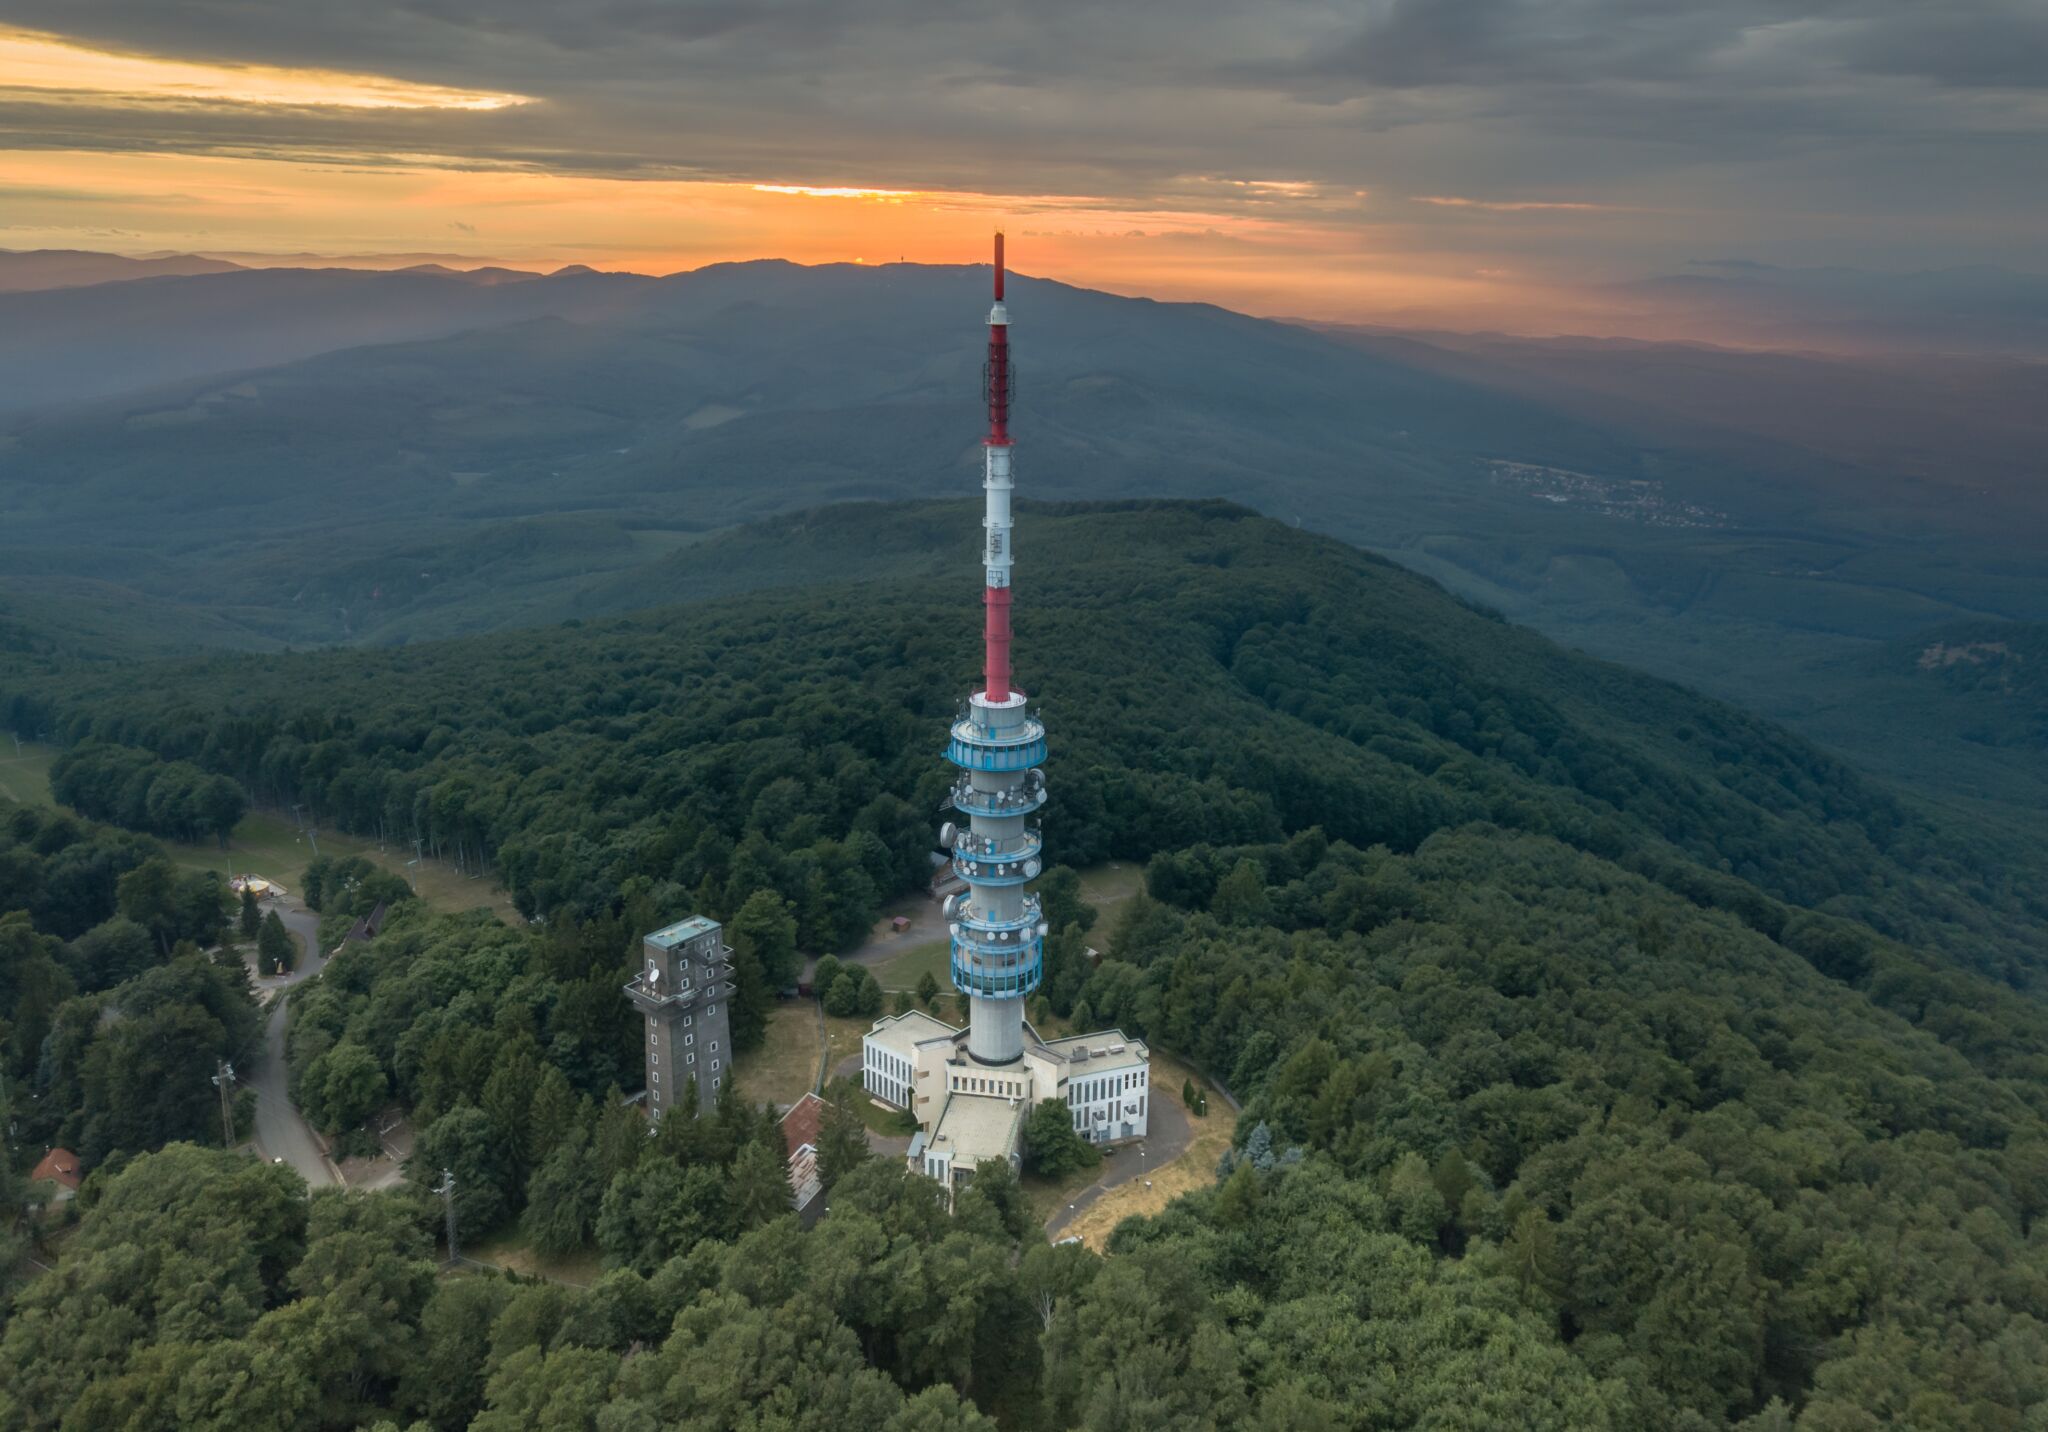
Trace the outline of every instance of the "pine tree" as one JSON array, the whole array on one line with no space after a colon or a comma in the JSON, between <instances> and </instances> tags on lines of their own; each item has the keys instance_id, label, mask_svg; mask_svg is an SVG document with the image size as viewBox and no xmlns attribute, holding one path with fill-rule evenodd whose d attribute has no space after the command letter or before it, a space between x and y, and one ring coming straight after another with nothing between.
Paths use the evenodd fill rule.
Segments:
<instances>
[{"instance_id":1,"label":"pine tree","mask_svg":"<svg viewBox=\"0 0 2048 1432\"><path fill-rule=\"evenodd\" d=\"M566 1077L557 1065L548 1062L542 1069L532 1097L528 1126L531 1158L535 1166L546 1161L580 1123L578 1100Z\"/></svg>"},{"instance_id":2,"label":"pine tree","mask_svg":"<svg viewBox=\"0 0 2048 1432\"><path fill-rule=\"evenodd\" d=\"M754 1228L792 1210L792 1193L784 1163L764 1144L757 1141L748 1144L740 1150L730 1169L731 1206L740 1232Z\"/></svg>"},{"instance_id":3,"label":"pine tree","mask_svg":"<svg viewBox=\"0 0 2048 1432\"><path fill-rule=\"evenodd\" d=\"M246 939L254 939L258 936L262 922L262 916L253 890L246 888L242 891L239 921L240 934Z\"/></svg>"},{"instance_id":4,"label":"pine tree","mask_svg":"<svg viewBox=\"0 0 2048 1432\"><path fill-rule=\"evenodd\" d=\"M847 1173L872 1157L864 1123L848 1101L854 1098L865 1097L850 1081L840 1080L828 1091L818 1146L818 1169L821 1182L828 1191Z\"/></svg>"},{"instance_id":5,"label":"pine tree","mask_svg":"<svg viewBox=\"0 0 2048 1432\"><path fill-rule=\"evenodd\" d=\"M295 946L277 911L273 909L264 916L258 935L259 970L262 974L271 975L289 971L295 963Z\"/></svg>"}]
</instances>

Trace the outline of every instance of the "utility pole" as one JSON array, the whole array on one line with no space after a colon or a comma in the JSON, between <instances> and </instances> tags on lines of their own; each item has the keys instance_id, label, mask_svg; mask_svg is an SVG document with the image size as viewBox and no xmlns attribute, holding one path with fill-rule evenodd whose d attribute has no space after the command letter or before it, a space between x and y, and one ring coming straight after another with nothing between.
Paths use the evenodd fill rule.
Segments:
<instances>
[{"instance_id":1,"label":"utility pole","mask_svg":"<svg viewBox=\"0 0 2048 1432\"><path fill-rule=\"evenodd\" d=\"M319 854L317 844L317 826L308 829L308 837L311 844L313 854L315 859L319 859Z\"/></svg>"},{"instance_id":2,"label":"utility pole","mask_svg":"<svg viewBox=\"0 0 2048 1432\"><path fill-rule=\"evenodd\" d=\"M299 813L303 807L301 803L294 803L292 807L294 815L295 826L298 830L303 831L304 827L301 819Z\"/></svg>"},{"instance_id":3,"label":"utility pole","mask_svg":"<svg viewBox=\"0 0 2048 1432\"><path fill-rule=\"evenodd\" d=\"M448 1252L448 1260L451 1264L459 1261L456 1214L452 1199L455 1187L455 1180L451 1170L444 1168L442 1179L435 1191L440 1194L443 1202Z\"/></svg>"},{"instance_id":4,"label":"utility pole","mask_svg":"<svg viewBox=\"0 0 2048 1432\"><path fill-rule=\"evenodd\" d=\"M212 1081L219 1091L223 1132L223 1148L232 1148L235 1142L232 1108L232 1088L236 1077L232 1065L223 1060L216 1059L216 1072Z\"/></svg>"}]
</instances>

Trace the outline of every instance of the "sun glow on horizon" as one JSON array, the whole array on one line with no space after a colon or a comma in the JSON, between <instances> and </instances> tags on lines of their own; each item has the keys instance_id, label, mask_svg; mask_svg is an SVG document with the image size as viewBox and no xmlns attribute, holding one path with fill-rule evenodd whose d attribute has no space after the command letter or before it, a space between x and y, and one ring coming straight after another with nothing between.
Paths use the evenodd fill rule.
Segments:
<instances>
[{"instance_id":1,"label":"sun glow on horizon","mask_svg":"<svg viewBox=\"0 0 2048 1432\"><path fill-rule=\"evenodd\" d=\"M491 111L532 103L530 97L421 84L380 76L313 69L197 62L100 50L46 32L0 29L0 91L25 91L60 100L67 96L118 97L140 102L204 101L231 104L363 109Z\"/></svg>"},{"instance_id":2,"label":"sun glow on horizon","mask_svg":"<svg viewBox=\"0 0 2048 1432\"><path fill-rule=\"evenodd\" d=\"M983 261L991 228L1008 230L1016 269L1080 286L1164 301L1207 301L1248 314L1339 321L1419 320L1434 326L1499 326L1502 313L1532 324L1561 311L1541 274L1439 249L1397 215L1359 217L1363 196L1350 192L1277 207L1269 197L1293 181L1196 181L1152 205L1100 195L999 194L960 190L895 190L850 183L622 178L551 173L532 168L465 169L424 157L407 165L308 165L243 155L139 154L6 150L0 190L0 246L212 253L264 267L341 255L350 266L404 266L424 259L457 267L498 264L546 272L569 264L659 274L772 256L802 264L973 263ZM1249 205L1229 199L1253 183L1261 190Z\"/></svg>"},{"instance_id":3,"label":"sun glow on horizon","mask_svg":"<svg viewBox=\"0 0 2048 1432\"><path fill-rule=\"evenodd\" d=\"M804 197L861 199L881 202L898 203L911 199L925 197L914 191L903 191L875 188L847 187L833 187L756 183L751 186L754 192Z\"/></svg>"}]
</instances>

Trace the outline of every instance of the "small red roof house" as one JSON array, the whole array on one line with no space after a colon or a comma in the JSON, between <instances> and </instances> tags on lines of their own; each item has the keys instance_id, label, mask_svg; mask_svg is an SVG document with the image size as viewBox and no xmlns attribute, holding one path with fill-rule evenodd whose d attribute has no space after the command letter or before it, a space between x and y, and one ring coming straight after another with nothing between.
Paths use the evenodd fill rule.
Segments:
<instances>
[{"instance_id":1,"label":"small red roof house","mask_svg":"<svg viewBox=\"0 0 2048 1432\"><path fill-rule=\"evenodd\" d=\"M49 1150L30 1175L30 1182L49 1181L58 1186L52 1202L65 1202L74 1197L82 1182L82 1173L78 1156L68 1149L57 1147Z\"/></svg>"},{"instance_id":2,"label":"small red roof house","mask_svg":"<svg viewBox=\"0 0 2048 1432\"><path fill-rule=\"evenodd\" d=\"M818 1147L826 1106L816 1094L807 1092L783 1117L780 1123L787 1151L787 1170L793 1193L793 1202L802 1222L808 1227L822 1212L822 1186L817 1166Z\"/></svg>"}]
</instances>

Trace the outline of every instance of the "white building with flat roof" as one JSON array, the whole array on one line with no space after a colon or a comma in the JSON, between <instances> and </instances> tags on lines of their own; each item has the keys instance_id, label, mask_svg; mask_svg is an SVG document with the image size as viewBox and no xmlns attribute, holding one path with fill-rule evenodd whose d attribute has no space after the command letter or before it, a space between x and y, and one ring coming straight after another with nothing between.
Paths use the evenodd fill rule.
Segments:
<instances>
[{"instance_id":1,"label":"white building with flat roof","mask_svg":"<svg viewBox=\"0 0 2048 1432\"><path fill-rule=\"evenodd\" d=\"M947 1186L949 1204L983 1158L1004 1157L1020 1164L1023 1123L1036 1103L1059 1098L1068 1103L1076 1132L1093 1143L1107 1145L1146 1137L1149 1125L1149 1051L1143 1042L1114 1029L1044 1041L1029 1023L1024 1024L1021 1057L1001 1065L985 1064L970 1053L969 1032L918 1010L878 1020L863 1039L862 1084L871 1097L911 1113L920 1127L909 1158L910 1166Z\"/></svg>"}]
</instances>

